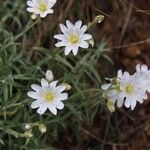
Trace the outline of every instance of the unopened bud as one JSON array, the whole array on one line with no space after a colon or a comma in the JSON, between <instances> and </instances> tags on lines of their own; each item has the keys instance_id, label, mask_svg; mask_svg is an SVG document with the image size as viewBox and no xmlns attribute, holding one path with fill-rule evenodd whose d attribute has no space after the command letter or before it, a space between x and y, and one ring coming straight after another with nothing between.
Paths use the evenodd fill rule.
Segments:
<instances>
[{"instance_id":1,"label":"unopened bud","mask_svg":"<svg viewBox=\"0 0 150 150\"><path fill-rule=\"evenodd\" d=\"M100 23L104 20L104 16L103 15L99 15L95 17L94 21L98 23Z\"/></svg>"},{"instance_id":2,"label":"unopened bud","mask_svg":"<svg viewBox=\"0 0 150 150\"><path fill-rule=\"evenodd\" d=\"M35 20L37 17L37 15L33 13L31 16L31 19Z\"/></svg>"},{"instance_id":3,"label":"unopened bud","mask_svg":"<svg viewBox=\"0 0 150 150\"><path fill-rule=\"evenodd\" d=\"M108 100L106 104L107 107L110 112L114 112L115 111L115 107L114 103L110 100Z\"/></svg>"},{"instance_id":4,"label":"unopened bud","mask_svg":"<svg viewBox=\"0 0 150 150\"><path fill-rule=\"evenodd\" d=\"M71 89L72 88L69 84L65 83L62 83L63 86L65 86L65 90L67 90L67 91Z\"/></svg>"},{"instance_id":5,"label":"unopened bud","mask_svg":"<svg viewBox=\"0 0 150 150\"><path fill-rule=\"evenodd\" d=\"M28 130L32 127L31 126L30 124L26 124L25 127L26 130Z\"/></svg>"},{"instance_id":6,"label":"unopened bud","mask_svg":"<svg viewBox=\"0 0 150 150\"><path fill-rule=\"evenodd\" d=\"M54 78L53 74L51 70L47 70L46 75L46 79L49 83L50 82L54 80Z\"/></svg>"},{"instance_id":7,"label":"unopened bud","mask_svg":"<svg viewBox=\"0 0 150 150\"><path fill-rule=\"evenodd\" d=\"M94 39L92 38L87 42L92 46L90 47L94 47L95 43L94 44Z\"/></svg>"},{"instance_id":8,"label":"unopened bud","mask_svg":"<svg viewBox=\"0 0 150 150\"><path fill-rule=\"evenodd\" d=\"M39 129L41 133L45 133L47 129L47 128L44 124L40 124L39 127Z\"/></svg>"},{"instance_id":9,"label":"unopened bud","mask_svg":"<svg viewBox=\"0 0 150 150\"><path fill-rule=\"evenodd\" d=\"M118 78L113 78L112 81L113 86L114 85L118 85L120 83L120 79Z\"/></svg>"}]
</instances>

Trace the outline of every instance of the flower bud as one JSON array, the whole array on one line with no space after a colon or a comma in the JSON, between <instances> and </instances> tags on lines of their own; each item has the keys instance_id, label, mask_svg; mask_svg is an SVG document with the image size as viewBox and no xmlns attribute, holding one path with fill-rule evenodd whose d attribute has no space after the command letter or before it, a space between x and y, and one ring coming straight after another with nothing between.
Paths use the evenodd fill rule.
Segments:
<instances>
[{"instance_id":1,"label":"flower bud","mask_svg":"<svg viewBox=\"0 0 150 150\"><path fill-rule=\"evenodd\" d=\"M40 124L39 127L39 129L41 133L45 133L47 129L47 128L44 124Z\"/></svg>"},{"instance_id":2,"label":"flower bud","mask_svg":"<svg viewBox=\"0 0 150 150\"><path fill-rule=\"evenodd\" d=\"M31 16L31 19L34 20L37 18L37 15L33 13Z\"/></svg>"},{"instance_id":3,"label":"flower bud","mask_svg":"<svg viewBox=\"0 0 150 150\"><path fill-rule=\"evenodd\" d=\"M95 43L93 38L92 38L87 42L92 46L90 47L94 47Z\"/></svg>"},{"instance_id":4,"label":"flower bud","mask_svg":"<svg viewBox=\"0 0 150 150\"><path fill-rule=\"evenodd\" d=\"M60 84L64 86L65 86L65 90L67 90L67 91L71 89L72 88L69 84L65 83Z\"/></svg>"},{"instance_id":5,"label":"flower bud","mask_svg":"<svg viewBox=\"0 0 150 150\"><path fill-rule=\"evenodd\" d=\"M50 82L54 80L54 78L53 74L51 70L47 70L46 75L46 79L49 83Z\"/></svg>"},{"instance_id":6,"label":"flower bud","mask_svg":"<svg viewBox=\"0 0 150 150\"><path fill-rule=\"evenodd\" d=\"M110 112L114 112L115 111L115 107L114 103L110 100L108 100L106 104L107 107Z\"/></svg>"},{"instance_id":7,"label":"flower bud","mask_svg":"<svg viewBox=\"0 0 150 150\"><path fill-rule=\"evenodd\" d=\"M25 129L27 130L31 129L31 125L29 124L25 124Z\"/></svg>"},{"instance_id":8,"label":"flower bud","mask_svg":"<svg viewBox=\"0 0 150 150\"><path fill-rule=\"evenodd\" d=\"M95 17L94 21L98 23L100 23L104 20L104 16L103 15L99 15Z\"/></svg>"}]
</instances>

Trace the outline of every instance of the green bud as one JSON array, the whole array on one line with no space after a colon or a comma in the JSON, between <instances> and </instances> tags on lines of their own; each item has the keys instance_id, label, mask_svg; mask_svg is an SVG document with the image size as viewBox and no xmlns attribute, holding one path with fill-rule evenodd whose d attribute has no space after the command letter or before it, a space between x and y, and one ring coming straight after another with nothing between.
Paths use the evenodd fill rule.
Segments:
<instances>
[{"instance_id":1,"label":"green bud","mask_svg":"<svg viewBox=\"0 0 150 150\"><path fill-rule=\"evenodd\" d=\"M115 111L115 107L114 103L110 100L108 100L106 104L107 107L110 112L114 112Z\"/></svg>"}]
</instances>

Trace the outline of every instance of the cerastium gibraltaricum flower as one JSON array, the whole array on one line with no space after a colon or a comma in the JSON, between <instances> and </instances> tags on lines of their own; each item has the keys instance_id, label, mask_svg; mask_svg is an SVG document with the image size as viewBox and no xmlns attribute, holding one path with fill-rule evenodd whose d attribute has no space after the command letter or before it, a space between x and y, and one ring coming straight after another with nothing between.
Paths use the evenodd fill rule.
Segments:
<instances>
[{"instance_id":1,"label":"cerastium gibraltaricum flower","mask_svg":"<svg viewBox=\"0 0 150 150\"><path fill-rule=\"evenodd\" d=\"M86 49L90 46L89 45L88 40L92 39L92 35L91 35L87 33L85 33L87 30L87 25L83 25L82 27L82 21L80 20L78 21L74 24L72 24L68 19L66 22L66 26L62 24L60 24L60 28L63 34L58 34L54 36L54 38L60 40L59 42L54 45L57 47L65 47L65 55L67 55L72 51L74 55L77 55L79 48L80 47Z\"/></svg>"},{"instance_id":2,"label":"cerastium gibraltaricum flower","mask_svg":"<svg viewBox=\"0 0 150 150\"><path fill-rule=\"evenodd\" d=\"M63 101L67 99L68 97L68 93L64 92L66 89L65 83L57 86L58 81L52 81L50 82L43 78L42 80L41 78L41 86L34 84L31 85L31 89L32 87L33 91L28 91L27 95L32 98L36 100L31 104L31 108L33 109L38 108L37 113L38 113L42 115L47 109L48 108L55 116L57 113L57 109L63 109L64 107ZM49 72L50 74L50 71ZM52 76L53 78L53 75Z\"/></svg>"},{"instance_id":3,"label":"cerastium gibraltaricum flower","mask_svg":"<svg viewBox=\"0 0 150 150\"><path fill-rule=\"evenodd\" d=\"M105 96L106 96L108 100L112 101L113 103L117 102L117 106L121 108L124 103L127 108L131 107L131 110L133 110L138 102L142 104L144 100L147 99L147 92L150 92L150 71L146 65L137 65L136 68L136 72L132 75L131 75L127 72L122 73L121 69L120 71L119 69L118 74L116 78L112 79L110 79L111 83L105 84L100 87L105 91Z\"/></svg>"},{"instance_id":4,"label":"cerastium gibraltaricum flower","mask_svg":"<svg viewBox=\"0 0 150 150\"><path fill-rule=\"evenodd\" d=\"M32 13L32 19L35 19L37 15L40 15L41 18L43 18L47 16L48 14L52 14L54 12L52 8L55 4L57 0L29 0L28 2L27 0L27 4L28 6L27 11Z\"/></svg>"}]
</instances>

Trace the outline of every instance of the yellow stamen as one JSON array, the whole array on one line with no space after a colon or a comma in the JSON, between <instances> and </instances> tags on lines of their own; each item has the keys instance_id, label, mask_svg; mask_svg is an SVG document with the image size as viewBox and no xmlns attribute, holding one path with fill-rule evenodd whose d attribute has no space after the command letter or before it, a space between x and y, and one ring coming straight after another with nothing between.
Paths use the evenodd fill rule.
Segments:
<instances>
[{"instance_id":1,"label":"yellow stamen","mask_svg":"<svg viewBox=\"0 0 150 150\"><path fill-rule=\"evenodd\" d=\"M130 94L134 92L134 86L131 84L127 84L127 86L125 88L126 92Z\"/></svg>"},{"instance_id":2,"label":"yellow stamen","mask_svg":"<svg viewBox=\"0 0 150 150\"><path fill-rule=\"evenodd\" d=\"M44 94L44 99L49 102L53 101L54 97L54 94L50 91L46 91Z\"/></svg>"},{"instance_id":3,"label":"yellow stamen","mask_svg":"<svg viewBox=\"0 0 150 150\"><path fill-rule=\"evenodd\" d=\"M73 34L72 34L69 39L69 42L73 44L75 44L79 42L79 37L77 35Z\"/></svg>"},{"instance_id":4,"label":"yellow stamen","mask_svg":"<svg viewBox=\"0 0 150 150\"><path fill-rule=\"evenodd\" d=\"M47 9L47 5L43 3L39 4L39 9L41 12L45 12Z\"/></svg>"}]
</instances>

